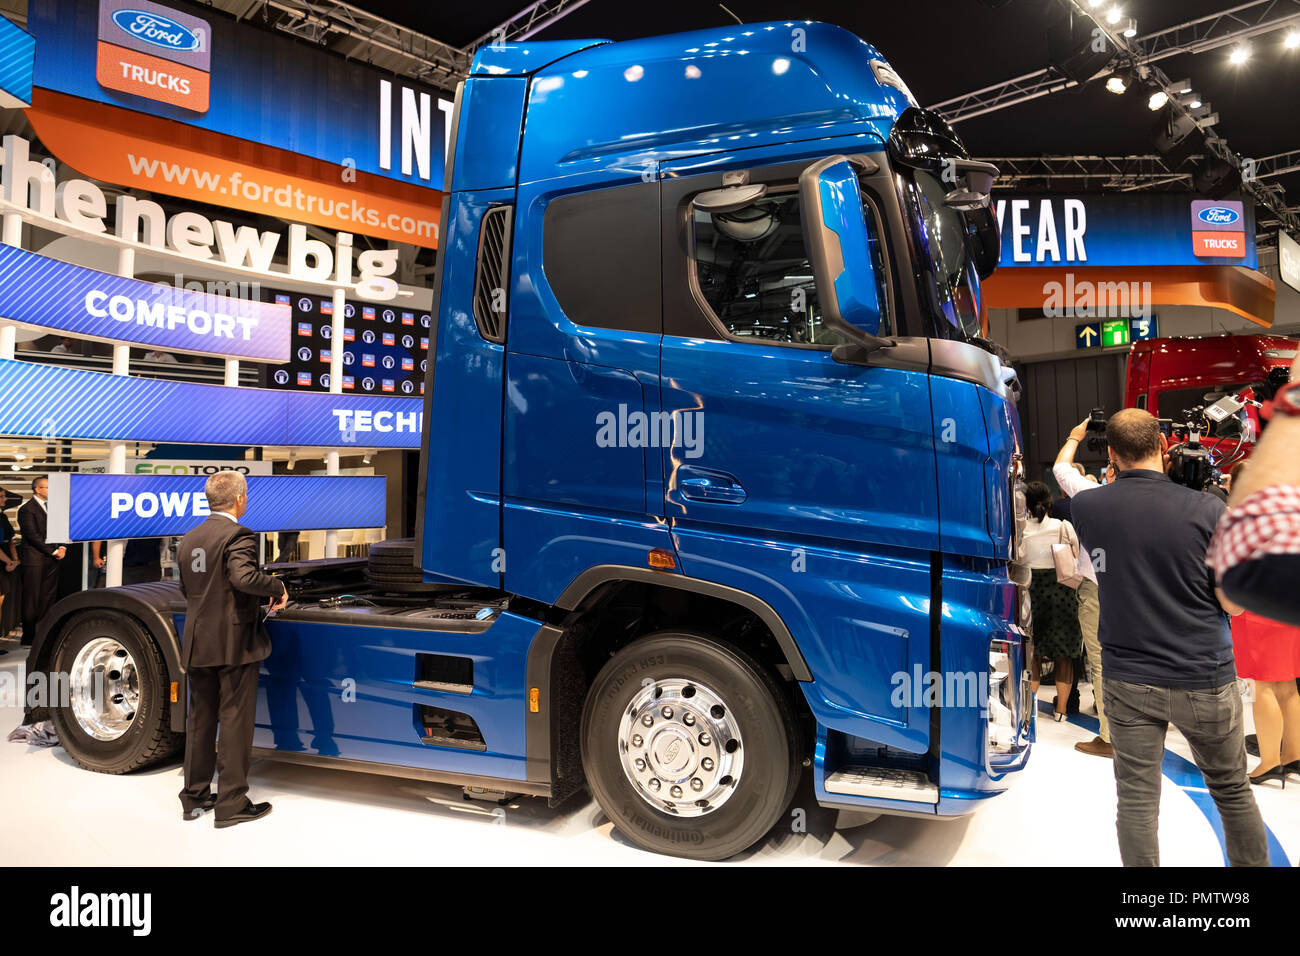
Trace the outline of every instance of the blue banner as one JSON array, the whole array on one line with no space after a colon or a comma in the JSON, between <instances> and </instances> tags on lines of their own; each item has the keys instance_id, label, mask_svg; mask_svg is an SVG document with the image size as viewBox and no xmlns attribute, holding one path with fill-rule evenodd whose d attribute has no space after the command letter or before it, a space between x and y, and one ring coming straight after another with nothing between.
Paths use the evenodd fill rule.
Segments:
<instances>
[{"instance_id":1,"label":"blue banner","mask_svg":"<svg viewBox=\"0 0 1300 956\"><path fill-rule=\"evenodd\" d=\"M284 305L214 295L112 275L46 257L16 247L0 244L0 317L78 336L190 352L279 363L289 360L291 308Z\"/></svg>"},{"instance_id":2,"label":"blue banner","mask_svg":"<svg viewBox=\"0 0 1300 956\"><path fill-rule=\"evenodd\" d=\"M165 22L160 36L198 37L201 45L190 54L185 43L177 73L196 68L207 87L205 101L198 105L174 89L148 95L102 84L120 70L107 69L100 77L101 45L152 51L160 57L176 56L162 46L134 41L135 21L101 14L102 6L118 7L107 0L34 0L29 6L29 27L38 45L34 85L86 99L132 109L392 179L434 189L442 189L446 115L438 103L449 95L413 80L395 77L362 63L238 21L211 7L179 2L146 5L154 17ZM402 168L403 117L427 134L427 161L422 151ZM189 58L202 53L203 68L189 66ZM387 149L381 152L380 129L389 131ZM205 23L210 29L210 38L189 23ZM170 96L172 102L161 102L155 95Z\"/></svg>"},{"instance_id":3,"label":"blue banner","mask_svg":"<svg viewBox=\"0 0 1300 956\"><path fill-rule=\"evenodd\" d=\"M1001 232L1001 268L1030 267L1213 265L1237 265L1257 269L1254 206L1237 199L1210 201L1186 194L1157 194L1031 195L997 194L993 201Z\"/></svg>"},{"instance_id":4,"label":"blue banner","mask_svg":"<svg viewBox=\"0 0 1300 956\"><path fill-rule=\"evenodd\" d=\"M422 399L392 396L306 393L210 385L123 376L0 359L0 435L197 444L402 448L415 449L421 445Z\"/></svg>"},{"instance_id":5,"label":"blue banner","mask_svg":"<svg viewBox=\"0 0 1300 956\"><path fill-rule=\"evenodd\" d=\"M67 496L50 494L50 530L62 529L63 511L67 511L67 542L173 536L186 533L210 516L207 500L203 493L206 477L70 474ZM239 522L256 532L321 530L335 528L342 522L351 528L381 527L386 523L386 479L381 476L248 476L248 509Z\"/></svg>"},{"instance_id":6,"label":"blue banner","mask_svg":"<svg viewBox=\"0 0 1300 956\"><path fill-rule=\"evenodd\" d=\"M0 15L0 107L12 109L30 107L33 82L35 41L33 37L4 17Z\"/></svg>"}]
</instances>

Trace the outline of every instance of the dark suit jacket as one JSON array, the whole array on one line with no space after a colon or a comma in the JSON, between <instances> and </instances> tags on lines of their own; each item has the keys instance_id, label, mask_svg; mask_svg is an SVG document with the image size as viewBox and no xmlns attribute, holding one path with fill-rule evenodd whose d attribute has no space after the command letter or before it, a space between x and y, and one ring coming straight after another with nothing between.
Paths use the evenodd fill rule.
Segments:
<instances>
[{"instance_id":1,"label":"dark suit jacket","mask_svg":"<svg viewBox=\"0 0 1300 956\"><path fill-rule=\"evenodd\" d=\"M266 598L279 597L286 591L283 583L258 569L255 532L216 513L182 537L177 550L181 589L188 602L183 637L182 664L185 668L242 665L262 660L270 655L271 644L258 612Z\"/></svg>"},{"instance_id":2,"label":"dark suit jacket","mask_svg":"<svg viewBox=\"0 0 1300 956\"><path fill-rule=\"evenodd\" d=\"M59 546L46 543L48 520L47 511L32 497L18 509L19 530L21 537L19 548L19 557L21 565L41 567L51 564L56 560L52 557Z\"/></svg>"}]
</instances>

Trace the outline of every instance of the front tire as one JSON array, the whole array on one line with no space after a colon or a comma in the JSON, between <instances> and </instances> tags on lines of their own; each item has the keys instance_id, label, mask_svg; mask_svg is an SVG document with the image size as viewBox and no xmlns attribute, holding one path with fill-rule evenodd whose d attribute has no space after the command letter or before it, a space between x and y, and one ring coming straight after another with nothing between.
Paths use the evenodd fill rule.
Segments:
<instances>
[{"instance_id":1,"label":"front tire","mask_svg":"<svg viewBox=\"0 0 1300 956\"><path fill-rule=\"evenodd\" d=\"M185 736L171 732L168 710L170 697L165 662L153 639L135 620L120 614L93 611L76 615L60 632L50 654L51 674L66 675L66 696L61 692L49 707L63 748L82 767L99 772L121 774L145 767L177 752Z\"/></svg>"},{"instance_id":2,"label":"front tire","mask_svg":"<svg viewBox=\"0 0 1300 956\"><path fill-rule=\"evenodd\" d=\"M604 812L630 841L647 850L701 860L721 860L748 849L772 828L791 801L801 772L802 751L789 698L773 676L744 651L701 634L673 631L649 635L620 650L602 669L593 683L584 708L581 736L583 764L591 792Z\"/></svg>"}]
</instances>

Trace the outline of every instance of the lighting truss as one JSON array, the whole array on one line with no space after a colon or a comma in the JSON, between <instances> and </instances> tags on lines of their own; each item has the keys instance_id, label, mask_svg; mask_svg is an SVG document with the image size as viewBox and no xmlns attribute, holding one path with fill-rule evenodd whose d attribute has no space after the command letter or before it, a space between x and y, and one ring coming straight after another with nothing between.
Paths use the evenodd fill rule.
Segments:
<instances>
[{"instance_id":1,"label":"lighting truss","mask_svg":"<svg viewBox=\"0 0 1300 956\"><path fill-rule=\"evenodd\" d=\"M1300 0L1254 0L1228 10L1152 33L1143 37L1114 43L1120 54L1117 58L1148 64L1182 53L1200 53L1292 26L1300 27ZM933 104L930 108L940 113L952 124L1080 85L1060 74L1055 68L1048 67ZM1090 17L1114 39L1120 36L1078 4L1073 2L1076 9ZM1106 74L1107 70L1097 74L1093 79Z\"/></svg>"},{"instance_id":2,"label":"lighting truss","mask_svg":"<svg viewBox=\"0 0 1300 956\"><path fill-rule=\"evenodd\" d=\"M516 42L527 39L586 4L590 0L537 0L468 45L466 49L470 54L484 45Z\"/></svg>"}]
</instances>

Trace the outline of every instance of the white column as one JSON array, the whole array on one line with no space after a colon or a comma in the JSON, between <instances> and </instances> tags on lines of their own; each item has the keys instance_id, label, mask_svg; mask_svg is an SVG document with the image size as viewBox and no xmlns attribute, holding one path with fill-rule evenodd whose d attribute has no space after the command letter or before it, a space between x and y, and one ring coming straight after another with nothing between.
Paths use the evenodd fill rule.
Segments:
<instances>
[{"instance_id":1,"label":"white column","mask_svg":"<svg viewBox=\"0 0 1300 956\"><path fill-rule=\"evenodd\" d=\"M239 384L239 359L227 359L225 363L225 370L224 385L230 387L237 387Z\"/></svg>"},{"instance_id":2,"label":"white column","mask_svg":"<svg viewBox=\"0 0 1300 956\"><path fill-rule=\"evenodd\" d=\"M3 228L0 238L5 244L16 247L21 247L22 220L20 214L9 212L3 215ZM15 356L16 344L16 327L12 323L0 321L0 359L12 360Z\"/></svg>"},{"instance_id":3,"label":"white column","mask_svg":"<svg viewBox=\"0 0 1300 956\"><path fill-rule=\"evenodd\" d=\"M122 585L122 568L126 541L119 539L107 541L106 568L106 587L115 587ZM125 474L126 445L123 441L110 443L108 474ZM130 346L118 344L113 346L112 374L123 376L129 373ZM134 271L134 249L124 248L119 250L118 275L132 279Z\"/></svg>"},{"instance_id":4,"label":"white column","mask_svg":"<svg viewBox=\"0 0 1300 956\"><path fill-rule=\"evenodd\" d=\"M331 330L330 394L342 394L345 310L346 306L344 288L336 288L333 293L333 309ZM325 537L325 557L330 558L338 558L338 530L327 530ZM338 475L340 452L336 449L326 453L326 475Z\"/></svg>"}]
</instances>

